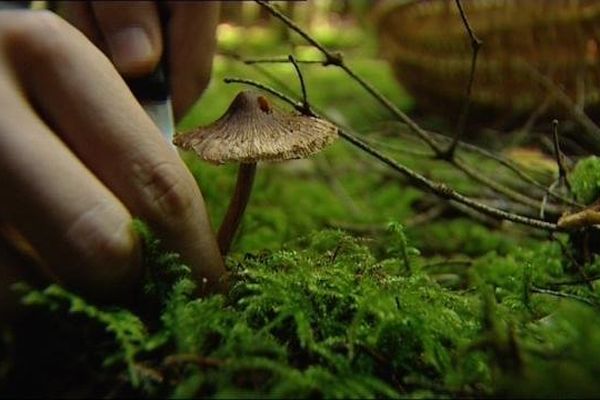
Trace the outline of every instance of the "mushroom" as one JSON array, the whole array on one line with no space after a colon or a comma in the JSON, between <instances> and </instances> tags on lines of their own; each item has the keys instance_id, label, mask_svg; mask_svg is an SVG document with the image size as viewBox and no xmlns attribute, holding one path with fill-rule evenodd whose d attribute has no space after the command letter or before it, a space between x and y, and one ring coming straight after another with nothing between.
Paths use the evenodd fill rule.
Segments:
<instances>
[{"instance_id":1,"label":"mushroom","mask_svg":"<svg viewBox=\"0 0 600 400\"><path fill-rule=\"evenodd\" d=\"M319 151L336 139L338 131L336 127L326 120L293 112L284 112L274 107L266 97L254 91L242 91L235 98L223 116L208 126L198 128L187 134L176 135L172 143L185 150L192 150L203 160L219 165L228 162L240 162L235 190L217 235L218 242L222 255L227 254L247 204L253 183L257 162L262 161L278 162L293 159L304 158Z\"/></svg>"}]
</instances>

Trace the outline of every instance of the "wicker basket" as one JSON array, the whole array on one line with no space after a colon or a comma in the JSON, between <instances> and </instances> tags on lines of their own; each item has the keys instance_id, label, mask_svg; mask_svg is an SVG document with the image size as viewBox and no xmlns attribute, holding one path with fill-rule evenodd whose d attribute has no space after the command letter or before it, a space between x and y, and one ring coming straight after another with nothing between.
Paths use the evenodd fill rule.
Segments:
<instances>
[{"instance_id":1,"label":"wicker basket","mask_svg":"<svg viewBox=\"0 0 600 400\"><path fill-rule=\"evenodd\" d=\"M560 85L576 104L592 107L600 103L600 61L598 45L600 37L600 0L463 0L462 4L474 31L483 42L478 59L472 98L473 104L481 109L524 114L530 112L543 103L549 93L532 77L531 66ZM384 1L376 11L376 22L382 53L392 64L396 77L411 93L419 104L436 108L446 113L455 113L460 107L468 80L471 62L470 42L454 0Z\"/></svg>"}]
</instances>

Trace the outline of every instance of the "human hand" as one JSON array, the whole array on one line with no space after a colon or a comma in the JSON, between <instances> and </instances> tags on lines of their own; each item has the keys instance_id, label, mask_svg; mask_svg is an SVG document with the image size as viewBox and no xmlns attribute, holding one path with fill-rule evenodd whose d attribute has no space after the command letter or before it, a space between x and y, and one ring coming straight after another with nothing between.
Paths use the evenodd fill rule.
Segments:
<instances>
[{"instance_id":1,"label":"human hand","mask_svg":"<svg viewBox=\"0 0 600 400\"><path fill-rule=\"evenodd\" d=\"M161 35L160 19L156 1L104 1L82 2L65 1L59 3L58 12L68 21L80 30L113 61L118 71L125 77L135 77L153 72L161 56L164 45ZM192 2L167 2L170 18L166 28L169 41L170 57L169 61L173 106L175 118L180 119L205 89L209 81L215 46L215 31L218 20L219 4L214 1L194 1Z\"/></svg>"},{"instance_id":2,"label":"human hand","mask_svg":"<svg viewBox=\"0 0 600 400\"><path fill-rule=\"evenodd\" d=\"M37 11L0 11L0 171L0 225L18 231L33 248L45 270L57 280L92 296L111 300L129 291L141 276L139 243L131 229L132 215L148 222L168 247L179 252L191 266L197 279L207 278L207 287L215 287L224 273L223 265L199 190L192 176L133 96L109 60L76 29L52 13ZM22 275L22 265L0 245L0 308L7 308L7 286Z\"/></svg>"}]
</instances>

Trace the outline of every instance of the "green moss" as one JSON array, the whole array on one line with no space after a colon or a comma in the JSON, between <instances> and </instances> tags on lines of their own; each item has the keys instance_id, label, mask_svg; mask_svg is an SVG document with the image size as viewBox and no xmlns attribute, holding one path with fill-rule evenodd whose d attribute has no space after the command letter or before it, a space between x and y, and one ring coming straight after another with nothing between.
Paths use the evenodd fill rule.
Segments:
<instances>
[{"instance_id":1,"label":"green moss","mask_svg":"<svg viewBox=\"0 0 600 400\"><path fill-rule=\"evenodd\" d=\"M20 286L28 313L3 331L0 343L0 393L6 396L36 397L379 398L398 398L598 396L600 388L597 382L600 339L599 292L596 283L581 284L582 277L600 273L600 257L588 265L575 265L562 249L569 243L558 233L552 241L508 223L497 229L481 225L415 188L400 177L340 140L311 159L282 164L260 164L248 209L227 262L232 284L229 292L197 300L189 269L176 254L166 252L143 223L134 224L144 243L145 282L129 307L95 303L57 285L38 289ZM397 160L468 195L489 200L489 193L458 171L437 160L410 153L425 150L400 129L372 133L391 116L336 69L302 65L312 104L353 128ZM217 56L211 86L180 126L183 131L218 118L240 87L221 83L224 76L264 77L250 67ZM219 225L235 183L236 165L214 167L187 153L183 156L202 190L214 227ZM412 103L394 80L386 64L369 56L348 58L354 68L404 110ZM579 202L594 201L598 195L597 158L583 159L569 177ZM271 48L277 37L255 29L246 43L238 31L228 45L232 50L251 45L256 54L285 54L289 48ZM489 161L461 152L462 160L501 183L514 183L514 176ZM265 65L275 77L295 87L296 77L290 65ZM298 57L315 58L314 48L296 47ZM328 31L321 39L335 41ZM357 39L350 35L345 46Z\"/></svg>"},{"instance_id":2,"label":"green moss","mask_svg":"<svg viewBox=\"0 0 600 400\"><path fill-rule=\"evenodd\" d=\"M353 237L340 230L321 230L293 240L278 250L233 255L227 262L232 274L231 292L196 300L188 270L175 254L165 252L144 226L137 224L144 241L147 276L140 309L113 308L89 302L55 285L41 291L23 287L25 304L35 310L38 329L25 331L16 336L19 349L36 349L41 339L44 349L62 349L63 343L76 344L78 357L65 357L61 352L50 354L61 359L65 369L75 368L82 361L96 372L80 378L79 394L88 396L203 397L331 398L509 396L528 396L544 393L563 393L570 396L597 393L595 360L600 332L600 319L593 308L535 292L531 288L550 285L570 273L561 262L560 246L555 242L511 250L506 256L491 252L475 260L465 277L468 289L450 290L438 285L435 271L423 268L425 259L411 246L411 239L400 224L391 224L383 253L380 244ZM42 379L53 383L44 387L45 394L63 396L71 390L63 370L29 368L40 353L22 351L2 381L3 394L36 394L24 386ZM579 295L592 300L595 294L579 290ZM80 342L83 327L91 341ZM59 326L61 335L48 335ZM410 261L410 272L405 269L407 257ZM97 348L108 350L98 357Z\"/></svg>"},{"instance_id":3,"label":"green moss","mask_svg":"<svg viewBox=\"0 0 600 400\"><path fill-rule=\"evenodd\" d=\"M592 203L600 197L600 157L592 156L583 159L578 162L569 176L569 178L575 198L580 202L586 204Z\"/></svg>"}]
</instances>

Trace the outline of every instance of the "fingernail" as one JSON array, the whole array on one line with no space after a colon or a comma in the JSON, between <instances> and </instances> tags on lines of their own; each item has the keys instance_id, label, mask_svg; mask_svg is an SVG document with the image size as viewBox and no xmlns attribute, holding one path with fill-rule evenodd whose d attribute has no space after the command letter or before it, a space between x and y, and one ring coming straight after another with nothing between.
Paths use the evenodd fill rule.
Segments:
<instances>
[{"instance_id":1,"label":"fingernail","mask_svg":"<svg viewBox=\"0 0 600 400\"><path fill-rule=\"evenodd\" d=\"M153 49L150 39L147 33L143 28L134 26L125 28L108 35L107 39L108 45L113 61L120 72L131 72L136 70L148 63L152 61Z\"/></svg>"}]
</instances>

